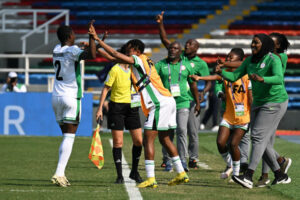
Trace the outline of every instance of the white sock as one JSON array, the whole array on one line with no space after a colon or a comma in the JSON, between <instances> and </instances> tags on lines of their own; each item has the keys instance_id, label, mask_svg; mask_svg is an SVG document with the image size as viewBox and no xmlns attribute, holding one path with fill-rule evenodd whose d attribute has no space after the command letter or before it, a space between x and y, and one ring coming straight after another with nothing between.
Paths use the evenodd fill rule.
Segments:
<instances>
[{"instance_id":1,"label":"white sock","mask_svg":"<svg viewBox=\"0 0 300 200\"><path fill-rule=\"evenodd\" d=\"M71 154L74 141L75 137L75 134L70 133L66 133L64 134L63 135L63 139L59 149L59 159L57 167L56 172L55 174L58 176L65 176L65 169L66 167Z\"/></svg>"},{"instance_id":2,"label":"white sock","mask_svg":"<svg viewBox=\"0 0 300 200\"><path fill-rule=\"evenodd\" d=\"M155 165L154 160L145 160L145 166L147 177L148 178L156 177L155 176L155 171L154 173L155 167Z\"/></svg>"},{"instance_id":3,"label":"white sock","mask_svg":"<svg viewBox=\"0 0 300 200\"><path fill-rule=\"evenodd\" d=\"M239 175L240 167L240 160L238 161L233 161L233 175L238 176Z\"/></svg>"},{"instance_id":4,"label":"white sock","mask_svg":"<svg viewBox=\"0 0 300 200\"><path fill-rule=\"evenodd\" d=\"M230 152L228 152L221 154L221 155L223 159L227 165L228 167L232 167L232 159L230 154L228 153Z\"/></svg>"},{"instance_id":5,"label":"white sock","mask_svg":"<svg viewBox=\"0 0 300 200\"><path fill-rule=\"evenodd\" d=\"M173 157L171 158L172 160L173 165L176 170L177 173L180 173L184 171L184 168L183 167L179 156L175 156L177 157Z\"/></svg>"}]
</instances>

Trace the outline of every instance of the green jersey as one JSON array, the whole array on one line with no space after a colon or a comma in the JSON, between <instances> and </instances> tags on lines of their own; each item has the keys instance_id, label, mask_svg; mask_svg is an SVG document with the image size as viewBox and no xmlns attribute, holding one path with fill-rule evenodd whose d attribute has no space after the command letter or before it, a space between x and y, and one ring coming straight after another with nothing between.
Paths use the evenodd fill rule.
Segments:
<instances>
[{"instance_id":1,"label":"green jersey","mask_svg":"<svg viewBox=\"0 0 300 200\"><path fill-rule=\"evenodd\" d=\"M195 58L189 59L184 55L184 51L182 51L181 58L181 59L186 61L189 62L194 71L194 74L200 76L206 76L210 75L207 63L203 60L197 56L193 57ZM194 99L194 97L190 89L188 92L190 100L191 101L195 100Z\"/></svg>"},{"instance_id":2,"label":"green jersey","mask_svg":"<svg viewBox=\"0 0 300 200\"><path fill-rule=\"evenodd\" d=\"M194 74L193 69L190 64L190 63L184 60L182 60L175 64L168 63L167 60L168 59L164 59L155 64L155 67L163 83L164 87L171 91L171 87L170 84L175 85L175 84L179 84L180 91L180 95L175 97L174 98L176 102L176 108L178 109L185 108L189 108L190 106L188 91L189 90L189 86L188 81L189 83L193 82L189 76Z\"/></svg>"},{"instance_id":3,"label":"green jersey","mask_svg":"<svg viewBox=\"0 0 300 200\"><path fill-rule=\"evenodd\" d=\"M225 94L225 90L224 86L223 81L217 81L219 80L215 81L215 87L214 91L218 98L218 94L221 92ZM223 101L222 99L222 110L225 111L226 107L226 101Z\"/></svg>"},{"instance_id":4,"label":"green jersey","mask_svg":"<svg viewBox=\"0 0 300 200\"><path fill-rule=\"evenodd\" d=\"M240 67L233 72L226 72L224 69L222 72L222 76L232 82L237 80L246 74L250 75L252 74L256 74L260 76L264 79L264 82L253 81L251 80L252 85L253 101L253 105L257 106L262 105L268 103L281 103L287 100L288 96L284 86L283 71L282 63L279 57L273 53L269 53L262 58L258 63L251 63L251 56L247 57Z\"/></svg>"},{"instance_id":5,"label":"green jersey","mask_svg":"<svg viewBox=\"0 0 300 200\"><path fill-rule=\"evenodd\" d=\"M283 75L284 75L286 70L288 57L286 53L282 53L278 54L280 55L280 60L281 58L283 70L281 71L283 71Z\"/></svg>"}]
</instances>

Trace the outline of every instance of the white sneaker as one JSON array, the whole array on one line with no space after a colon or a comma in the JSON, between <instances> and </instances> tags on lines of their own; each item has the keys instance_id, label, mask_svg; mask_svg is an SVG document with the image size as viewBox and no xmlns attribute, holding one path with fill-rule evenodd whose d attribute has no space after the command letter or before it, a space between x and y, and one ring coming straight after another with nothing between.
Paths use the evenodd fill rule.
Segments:
<instances>
[{"instance_id":1,"label":"white sneaker","mask_svg":"<svg viewBox=\"0 0 300 200\"><path fill-rule=\"evenodd\" d=\"M70 184L66 177L64 176L58 176L55 174L51 179L52 183L57 185L58 186L62 187L66 187L70 185Z\"/></svg>"},{"instance_id":2,"label":"white sneaker","mask_svg":"<svg viewBox=\"0 0 300 200\"><path fill-rule=\"evenodd\" d=\"M216 132L219 130L219 126L214 126L211 130L211 131Z\"/></svg>"},{"instance_id":3,"label":"white sneaker","mask_svg":"<svg viewBox=\"0 0 300 200\"><path fill-rule=\"evenodd\" d=\"M205 125L203 124L200 125L200 130L204 130L205 129Z\"/></svg>"},{"instance_id":4,"label":"white sneaker","mask_svg":"<svg viewBox=\"0 0 300 200\"><path fill-rule=\"evenodd\" d=\"M231 174L233 170L232 167L226 167L226 170L225 168L224 172L221 173L220 178L223 179L227 179Z\"/></svg>"}]
</instances>

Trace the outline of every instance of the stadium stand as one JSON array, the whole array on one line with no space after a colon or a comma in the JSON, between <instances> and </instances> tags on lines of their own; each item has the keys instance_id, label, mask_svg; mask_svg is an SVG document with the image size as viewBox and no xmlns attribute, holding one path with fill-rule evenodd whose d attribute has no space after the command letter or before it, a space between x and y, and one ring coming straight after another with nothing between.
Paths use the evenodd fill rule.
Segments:
<instances>
[{"instance_id":1,"label":"stadium stand","mask_svg":"<svg viewBox=\"0 0 300 200\"><path fill-rule=\"evenodd\" d=\"M2 8L51 9L70 9L70 24L76 32L77 39L76 43L89 40L86 31L86 25L91 18L96 19L95 25L97 30L102 31L109 30L109 35L106 42L112 46L118 48L129 39L138 38L142 40L146 45L146 53L151 56L154 48L159 48L161 44L156 23L154 19L155 15L165 9L165 27L170 38L178 38L186 33L197 25L210 18L231 6L235 5L236 0L218 0L214 1L204 0L194 1L190 0L182 1L176 0L172 1L152 0L141 1L133 0L124 1L120 0L109 1L107 0L99 1L93 0L81 1L77 0L73 1L45 0L17 0L13 2L9 1L2 3ZM287 53L289 57L287 71L287 89L290 95L290 101L289 108L300 108L299 100L300 92L299 90L300 86L298 82L300 74L300 70L299 66L300 60L300 14L297 12L299 7L297 0L291 0L288 2L281 0L275 0L271 2L267 1L258 3L250 9L253 12L244 12L244 16L238 16L228 24L220 28L218 26L210 32L208 37L202 37L197 39L201 47L197 54L211 66L213 66L218 55L223 59L232 47L242 47L248 56L251 52L249 47L251 41L252 35L256 33L265 33L278 32L286 34L291 44L291 46ZM108 62L105 58L97 57L96 59L87 61L85 67L85 73L92 79L96 79L95 73L99 72ZM10 26L17 26L25 28L32 26L32 21L27 18L25 13L20 13L19 16L11 20ZM46 58L30 66L31 68L40 69L48 69L52 68L52 58ZM48 74L32 74L30 77L30 83L47 83ZM38 24L42 24L53 16L53 14L40 13L38 16ZM87 90L94 90L91 88L102 86L98 82L96 85L94 80L88 80L85 85ZM54 33L57 27L64 20L57 20L51 28L50 32ZM203 83L200 83L199 89L203 88Z\"/></svg>"}]
</instances>

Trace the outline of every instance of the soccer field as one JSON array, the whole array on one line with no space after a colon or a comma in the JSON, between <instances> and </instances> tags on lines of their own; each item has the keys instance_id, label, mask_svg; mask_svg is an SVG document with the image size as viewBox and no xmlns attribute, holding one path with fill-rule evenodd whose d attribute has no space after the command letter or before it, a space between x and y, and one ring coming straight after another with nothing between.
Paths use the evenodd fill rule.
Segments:
<instances>
[{"instance_id":1,"label":"soccer field","mask_svg":"<svg viewBox=\"0 0 300 200\"><path fill-rule=\"evenodd\" d=\"M104 151L105 163L102 170L98 170L88 158L88 154L91 141L91 138L83 137L76 137L73 152L66 170L66 174L72 185L67 188L61 188L54 185L49 181L55 171L58 157L58 149L61 141L61 137L34 137L12 136L1 136L0 139L0 199L95 199L130 199L124 185L114 184L116 176L109 140L111 136L109 133L101 134ZM156 140L156 176L158 184L158 188L154 189L140 189L141 194L143 199L238 199L300 199L300 176L298 170L300 166L300 145L288 142L277 138L275 145L276 150L282 154L292 158L293 163L289 171L289 175L292 180L291 184L283 185L279 185L263 188L245 189L234 183L230 183L219 178L220 173L225 167L224 162L218 153L215 142L216 134L200 134L199 139L200 143L199 154L200 161L208 165L210 169L203 169L191 170L188 174L190 178L190 182L184 185L168 186L167 182L175 176L175 173L164 172L160 166L162 159L160 144ZM125 133L124 136L124 145L123 152L130 167L131 164L131 137ZM142 155L140 166L141 177L146 178L144 164L144 160ZM254 176L254 184L260 175L260 164ZM269 174L272 181L273 175Z\"/></svg>"}]
</instances>

